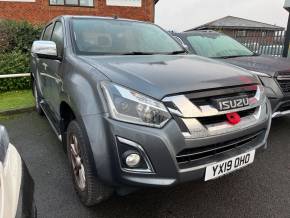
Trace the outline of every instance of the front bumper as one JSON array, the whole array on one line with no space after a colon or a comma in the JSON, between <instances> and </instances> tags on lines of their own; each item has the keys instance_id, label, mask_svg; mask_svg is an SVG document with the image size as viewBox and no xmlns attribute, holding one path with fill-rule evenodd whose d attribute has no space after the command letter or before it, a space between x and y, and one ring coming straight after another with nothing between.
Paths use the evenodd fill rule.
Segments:
<instances>
[{"instance_id":1,"label":"front bumper","mask_svg":"<svg viewBox=\"0 0 290 218\"><path fill-rule=\"evenodd\" d=\"M124 137L129 138L143 147L149 157L154 169L154 173L149 174L124 172L121 169L118 174L120 183L132 186L167 186L194 180L204 180L205 170L207 166L246 152L252 150L260 150L261 148L265 148L266 144L265 137L266 133L265 130L256 142L254 144L250 143L244 145L239 148L234 149L212 156L204 158L203 160L192 164L187 167L181 167L176 160L177 151L177 147L194 147L203 144L209 144L231 140L241 137L246 134L251 134L264 129L262 125L256 127L246 132L218 136L205 139L193 140L188 140L184 142L171 131L176 128L175 123L171 123L161 132L156 131L155 133L147 133L145 137L130 129L131 133L127 135L128 129L126 128L120 129L115 133Z\"/></svg>"},{"instance_id":2,"label":"front bumper","mask_svg":"<svg viewBox=\"0 0 290 218\"><path fill-rule=\"evenodd\" d=\"M266 94L270 101L272 109L272 118L274 118L284 116L290 114L290 93L288 92L283 92L283 91L276 77L274 78L260 77L261 80L265 88L265 90Z\"/></svg>"},{"instance_id":3,"label":"front bumper","mask_svg":"<svg viewBox=\"0 0 290 218\"><path fill-rule=\"evenodd\" d=\"M210 165L215 163L252 150L260 151L266 148L271 121L269 112L267 119L254 125L245 129L213 136L195 139L186 139L182 133L177 123L173 119L164 127L160 129L151 128L125 123L110 119L107 115L100 115L84 117L84 121L92 149L99 178L106 184L119 188L130 187L136 188L141 187L158 187L171 186L180 183L196 180L200 181L204 180L206 166ZM142 147L154 169L154 172L132 172L122 169L120 162L120 156L118 152L118 142L117 137L125 139L137 144ZM233 141L247 135L257 134L259 133L258 137L251 141L229 150L205 157L200 160L192 162L185 166L177 162L177 154L183 150L193 148L201 147L228 141ZM95 130L95 123L99 124L97 133Z\"/></svg>"}]
</instances>

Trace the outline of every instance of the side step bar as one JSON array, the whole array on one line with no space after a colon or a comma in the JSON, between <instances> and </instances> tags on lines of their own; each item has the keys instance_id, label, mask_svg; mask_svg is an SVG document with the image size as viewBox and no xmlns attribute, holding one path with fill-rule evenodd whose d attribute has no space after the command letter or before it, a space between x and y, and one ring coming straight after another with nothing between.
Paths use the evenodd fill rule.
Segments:
<instances>
[{"instance_id":1,"label":"side step bar","mask_svg":"<svg viewBox=\"0 0 290 218\"><path fill-rule=\"evenodd\" d=\"M50 114L50 113L46 106L44 101L42 99L40 103L41 108L43 111L51 126L53 130L57 136L60 142L62 142L62 136L59 129L56 127L54 123L55 123L57 122L53 122L51 118L53 116L49 116Z\"/></svg>"},{"instance_id":2,"label":"side step bar","mask_svg":"<svg viewBox=\"0 0 290 218\"><path fill-rule=\"evenodd\" d=\"M288 115L290 114L290 110L286 110L288 111L279 112L279 111L272 114L272 118L275 118L283 116Z\"/></svg>"}]
</instances>

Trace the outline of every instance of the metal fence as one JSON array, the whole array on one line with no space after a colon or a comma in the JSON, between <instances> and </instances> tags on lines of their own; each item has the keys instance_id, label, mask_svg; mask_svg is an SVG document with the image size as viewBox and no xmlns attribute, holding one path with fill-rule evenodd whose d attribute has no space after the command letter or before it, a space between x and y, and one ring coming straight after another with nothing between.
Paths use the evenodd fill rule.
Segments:
<instances>
[{"instance_id":1,"label":"metal fence","mask_svg":"<svg viewBox=\"0 0 290 218\"><path fill-rule=\"evenodd\" d=\"M24 77L28 77L32 74L28 73L22 73L20 74L2 74L0 75L0 79L13 78Z\"/></svg>"},{"instance_id":2,"label":"metal fence","mask_svg":"<svg viewBox=\"0 0 290 218\"><path fill-rule=\"evenodd\" d=\"M259 54L262 54L276 56L282 56L284 47L285 33L285 31L279 31L271 32L259 31L253 32L247 33L249 32L243 32L241 35L241 31L235 31L232 37L246 46L251 50Z\"/></svg>"}]
</instances>

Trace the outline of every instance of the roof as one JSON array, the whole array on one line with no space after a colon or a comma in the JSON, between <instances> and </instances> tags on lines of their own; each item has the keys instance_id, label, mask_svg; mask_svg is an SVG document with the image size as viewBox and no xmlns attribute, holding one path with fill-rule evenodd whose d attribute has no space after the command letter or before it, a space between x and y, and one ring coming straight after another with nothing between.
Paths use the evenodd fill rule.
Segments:
<instances>
[{"instance_id":1,"label":"roof","mask_svg":"<svg viewBox=\"0 0 290 218\"><path fill-rule=\"evenodd\" d=\"M192 29L186 31L196 30L209 29L215 29L219 28L228 29L240 29L244 30L249 29L270 30L275 31L281 31L285 28L274 25L264 23L237 17L231 16L226 16L226 17L210 22Z\"/></svg>"}]
</instances>

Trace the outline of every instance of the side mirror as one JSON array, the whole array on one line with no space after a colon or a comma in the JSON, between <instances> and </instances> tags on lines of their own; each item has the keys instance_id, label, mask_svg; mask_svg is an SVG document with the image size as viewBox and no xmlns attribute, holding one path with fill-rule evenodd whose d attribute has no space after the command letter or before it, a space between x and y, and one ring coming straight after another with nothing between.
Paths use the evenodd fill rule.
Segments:
<instances>
[{"instance_id":1,"label":"side mirror","mask_svg":"<svg viewBox=\"0 0 290 218\"><path fill-rule=\"evenodd\" d=\"M8 134L5 128L5 127L0 125L0 162L4 162L6 154L9 144L9 139Z\"/></svg>"},{"instance_id":2,"label":"side mirror","mask_svg":"<svg viewBox=\"0 0 290 218\"><path fill-rule=\"evenodd\" d=\"M31 49L31 53L36 55L41 58L54 59L58 59L58 57L56 43L52 41L34 41Z\"/></svg>"}]
</instances>

